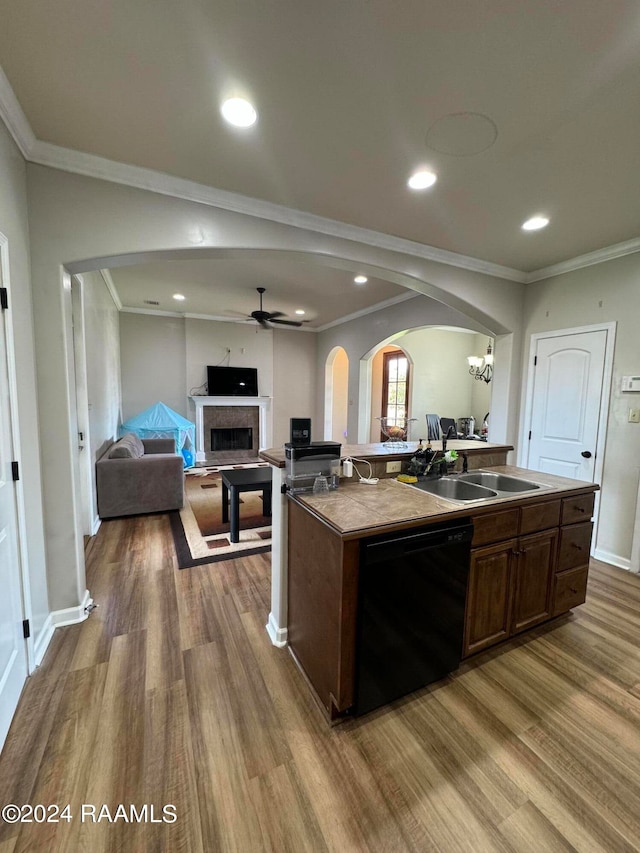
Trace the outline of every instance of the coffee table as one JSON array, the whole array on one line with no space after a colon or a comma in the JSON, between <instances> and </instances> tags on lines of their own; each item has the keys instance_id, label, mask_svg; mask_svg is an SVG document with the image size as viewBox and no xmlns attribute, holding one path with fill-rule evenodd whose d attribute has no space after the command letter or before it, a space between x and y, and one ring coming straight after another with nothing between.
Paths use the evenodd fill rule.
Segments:
<instances>
[{"instance_id":1,"label":"coffee table","mask_svg":"<svg viewBox=\"0 0 640 853\"><path fill-rule=\"evenodd\" d=\"M272 490L272 482L271 467L261 468L233 469L220 471L222 482L222 519L224 523L229 522L229 503L231 507L230 530L230 543L239 543L239 499L242 492L263 490L263 513L266 517L271 515Z\"/></svg>"}]
</instances>

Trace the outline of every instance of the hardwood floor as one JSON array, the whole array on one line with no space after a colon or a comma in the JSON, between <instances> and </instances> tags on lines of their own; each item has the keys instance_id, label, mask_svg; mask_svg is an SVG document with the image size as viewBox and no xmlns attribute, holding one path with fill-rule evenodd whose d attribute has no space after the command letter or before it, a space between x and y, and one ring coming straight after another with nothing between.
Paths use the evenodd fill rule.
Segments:
<instances>
[{"instance_id":1,"label":"hardwood floor","mask_svg":"<svg viewBox=\"0 0 640 853\"><path fill-rule=\"evenodd\" d=\"M0 762L0 804L70 804L71 822L0 825L0 853L39 851L333 851L446 851L636 851L640 849L640 577L596 562L592 566L587 603L563 620L470 661L448 679L368 716L329 729L288 652L270 645L264 626L269 610L269 554L177 571L167 517L160 515L105 522L88 550L88 586L99 607L84 624L58 629L43 664L27 683ZM162 820L162 806L175 805L176 822L80 821L82 803L97 807L153 806L155 821Z\"/></svg>"}]
</instances>

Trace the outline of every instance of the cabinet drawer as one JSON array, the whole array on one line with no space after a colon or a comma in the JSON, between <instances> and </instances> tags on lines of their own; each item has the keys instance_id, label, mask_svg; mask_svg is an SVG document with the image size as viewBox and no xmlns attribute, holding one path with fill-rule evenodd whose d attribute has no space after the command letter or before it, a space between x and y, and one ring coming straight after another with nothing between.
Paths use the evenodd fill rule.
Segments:
<instances>
[{"instance_id":1,"label":"cabinet drawer","mask_svg":"<svg viewBox=\"0 0 640 853\"><path fill-rule=\"evenodd\" d=\"M520 533L527 534L552 528L558 526L560 522L561 502L559 498L558 500L527 506L521 508L520 527Z\"/></svg>"},{"instance_id":2,"label":"cabinet drawer","mask_svg":"<svg viewBox=\"0 0 640 853\"><path fill-rule=\"evenodd\" d=\"M515 508L485 515L480 515L473 518L474 532L472 543L474 547L503 540L517 536L519 520L519 509Z\"/></svg>"},{"instance_id":3,"label":"cabinet drawer","mask_svg":"<svg viewBox=\"0 0 640 853\"><path fill-rule=\"evenodd\" d=\"M592 519L593 514L595 496L594 492L590 494L567 498L562 499L562 506L561 525L572 524Z\"/></svg>"},{"instance_id":4,"label":"cabinet drawer","mask_svg":"<svg viewBox=\"0 0 640 853\"><path fill-rule=\"evenodd\" d=\"M586 594L588 574L588 567L585 566L580 568L570 570L556 575L555 578L552 607L552 615L556 616L569 610L583 603L586 599Z\"/></svg>"},{"instance_id":5,"label":"cabinet drawer","mask_svg":"<svg viewBox=\"0 0 640 853\"><path fill-rule=\"evenodd\" d=\"M586 523L562 527L560 531L560 540L558 556L557 571L559 572L588 564L593 525L590 521Z\"/></svg>"}]
</instances>

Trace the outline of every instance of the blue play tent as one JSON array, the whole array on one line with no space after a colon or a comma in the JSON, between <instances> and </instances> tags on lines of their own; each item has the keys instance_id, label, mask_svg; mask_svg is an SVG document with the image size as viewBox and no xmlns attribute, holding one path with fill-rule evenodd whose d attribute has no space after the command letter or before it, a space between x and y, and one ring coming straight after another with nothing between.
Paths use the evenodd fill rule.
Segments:
<instances>
[{"instance_id":1,"label":"blue play tent","mask_svg":"<svg viewBox=\"0 0 640 853\"><path fill-rule=\"evenodd\" d=\"M190 449L195 447L195 424L180 415L161 402L158 402L148 409L124 422L119 429L120 438L127 433L133 432L140 438L166 438L173 437L175 441L176 453L182 453L185 460L185 467L193 463L193 454Z\"/></svg>"}]
</instances>

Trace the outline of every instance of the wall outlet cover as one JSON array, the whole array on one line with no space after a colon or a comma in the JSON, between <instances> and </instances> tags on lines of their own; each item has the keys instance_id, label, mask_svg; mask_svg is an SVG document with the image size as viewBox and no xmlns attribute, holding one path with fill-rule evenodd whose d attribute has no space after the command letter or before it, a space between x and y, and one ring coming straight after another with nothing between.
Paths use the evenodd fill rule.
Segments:
<instances>
[{"instance_id":1,"label":"wall outlet cover","mask_svg":"<svg viewBox=\"0 0 640 853\"><path fill-rule=\"evenodd\" d=\"M402 462L399 460L395 461L388 461L386 464L386 473L397 473L401 472L402 466Z\"/></svg>"}]
</instances>

